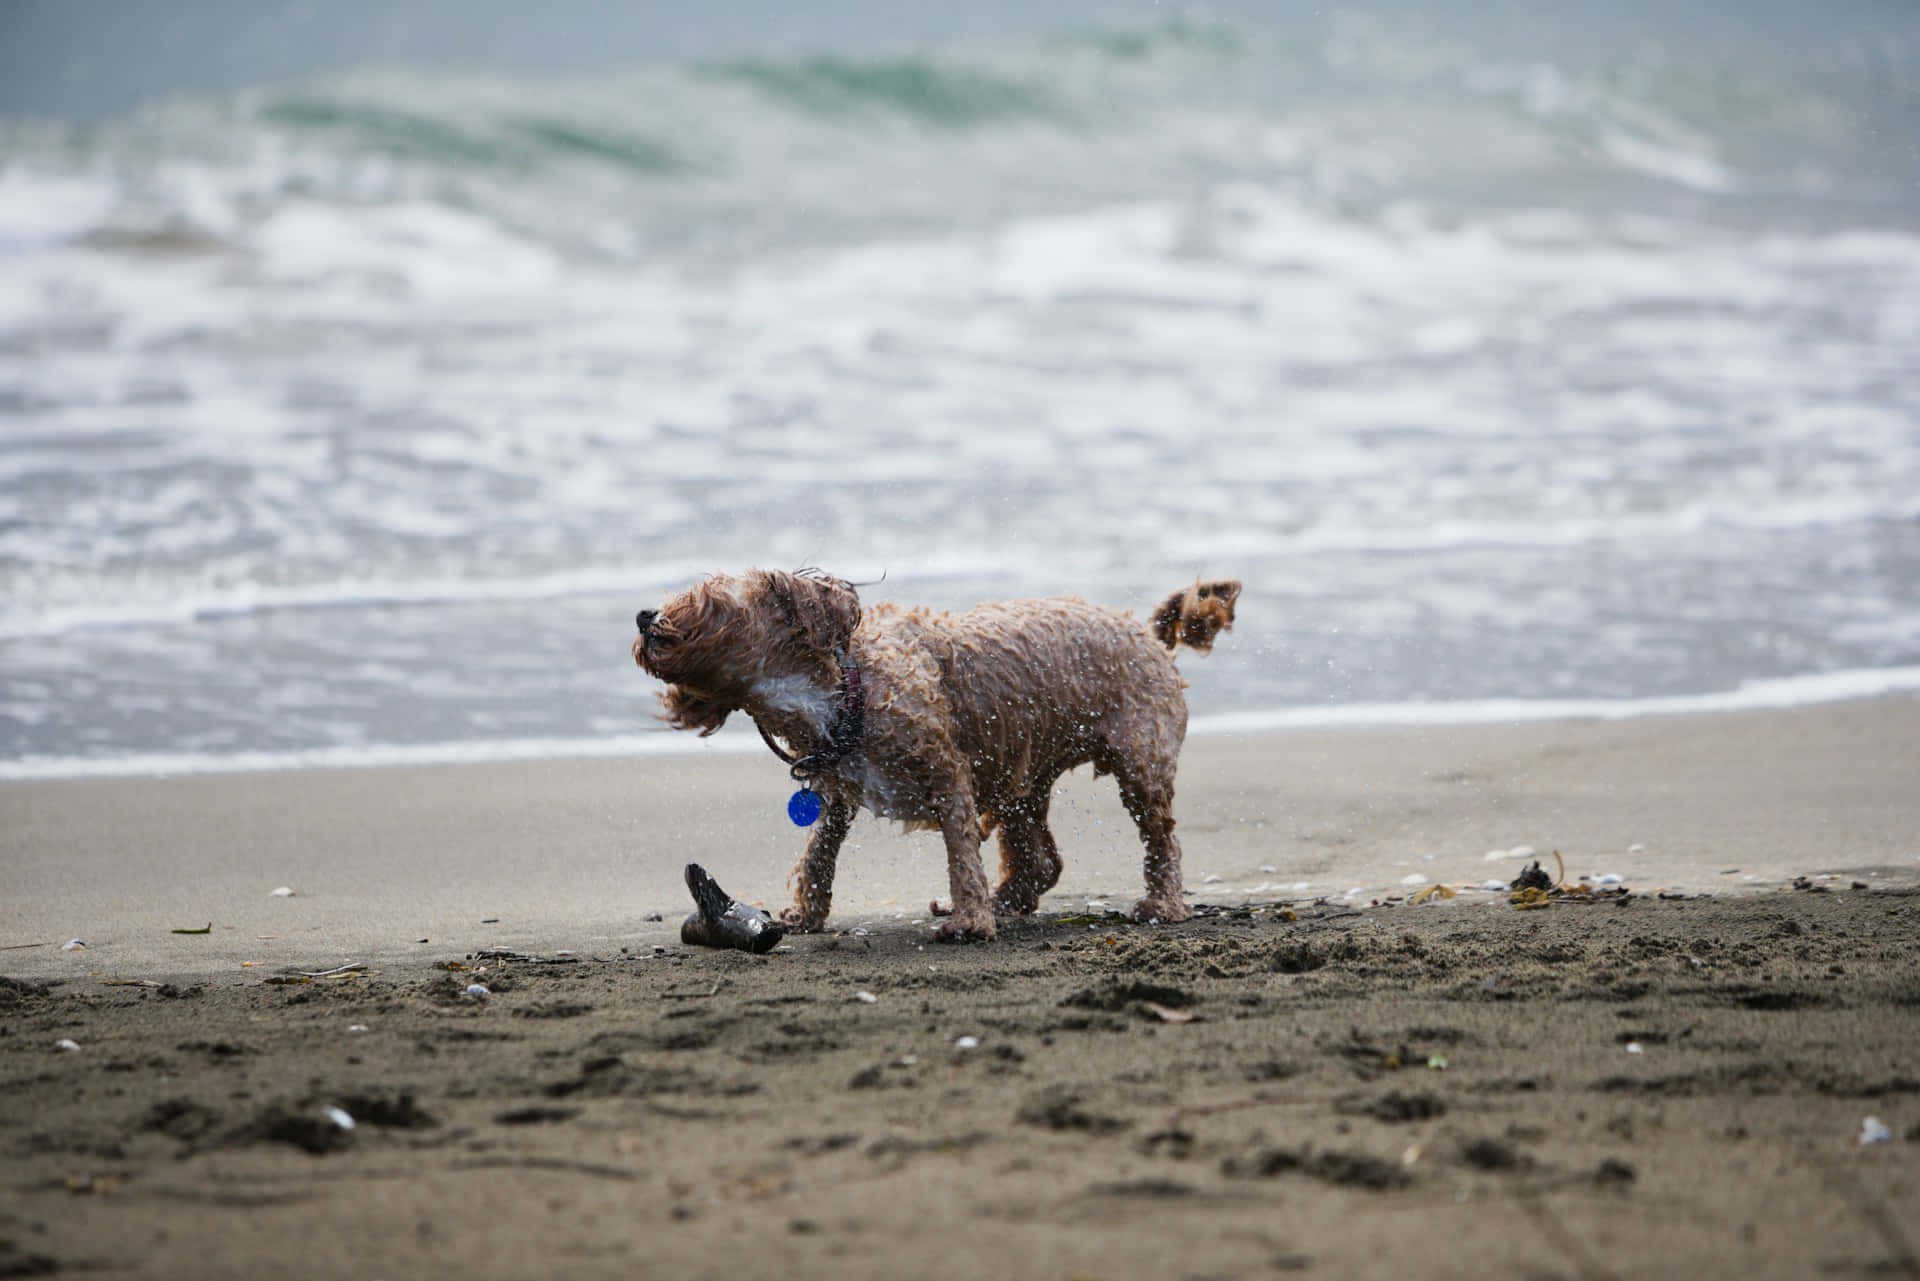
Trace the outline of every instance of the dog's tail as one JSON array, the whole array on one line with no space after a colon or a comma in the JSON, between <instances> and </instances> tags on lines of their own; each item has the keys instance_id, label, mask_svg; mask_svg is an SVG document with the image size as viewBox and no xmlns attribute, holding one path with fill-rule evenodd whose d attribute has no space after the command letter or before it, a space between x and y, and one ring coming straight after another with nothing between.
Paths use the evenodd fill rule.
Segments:
<instances>
[{"instance_id":1,"label":"dog's tail","mask_svg":"<svg viewBox=\"0 0 1920 1281\"><path fill-rule=\"evenodd\" d=\"M1194 584L1173 593L1154 612L1151 619L1152 633L1171 651L1183 643L1202 653L1209 652L1219 632L1231 629L1241 584L1238 580L1197 580Z\"/></svg>"}]
</instances>

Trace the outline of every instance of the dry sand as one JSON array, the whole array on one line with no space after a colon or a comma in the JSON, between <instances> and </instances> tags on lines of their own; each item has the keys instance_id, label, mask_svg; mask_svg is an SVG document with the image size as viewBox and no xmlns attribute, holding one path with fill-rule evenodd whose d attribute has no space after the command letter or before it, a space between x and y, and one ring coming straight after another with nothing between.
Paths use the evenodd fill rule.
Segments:
<instances>
[{"instance_id":1,"label":"dry sand","mask_svg":"<svg viewBox=\"0 0 1920 1281\"><path fill-rule=\"evenodd\" d=\"M713 1276L745 1271L832 1277L1401 1277L1920 1276L1920 701L1892 698L1783 712L1511 727L1303 732L1190 743L1178 806L1199 921L1147 930L1106 913L1138 893L1137 853L1108 783L1074 779L1056 810L1068 874L1037 918L1006 923L996 945L931 945L924 901L944 889L936 846L863 821L843 858L834 934L798 939L767 958L680 948L681 863L701 860L734 892L778 903L796 845L771 760L705 758L0 785L0 1179L0 1277L69 1271L99 1277ZM1569 877L1623 877L1530 911L1474 887L1522 868L1484 855L1524 844L1563 853ZM346 962L369 968L309 982L283 972ZM1415 878L1461 889L1412 903ZM1860 1142L1870 1116L1889 1141Z\"/></svg>"}]
</instances>

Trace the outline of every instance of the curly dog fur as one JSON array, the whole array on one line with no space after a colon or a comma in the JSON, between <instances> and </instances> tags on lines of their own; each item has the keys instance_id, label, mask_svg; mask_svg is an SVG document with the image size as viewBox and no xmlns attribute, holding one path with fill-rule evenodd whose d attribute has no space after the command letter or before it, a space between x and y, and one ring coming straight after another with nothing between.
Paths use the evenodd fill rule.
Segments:
<instances>
[{"instance_id":1,"label":"curly dog fur","mask_svg":"<svg viewBox=\"0 0 1920 1281\"><path fill-rule=\"evenodd\" d=\"M952 906L937 931L941 940L992 939L996 912L1031 914L1063 866L1046 818L1054 782L1081 763L1114 777L1145 846L1145 894L1133 911L1142 922L1187 920L1172 807L1176 767L1187 724L1184 686L1172 656L1181 643L1204 653L1233 621L1239 582L1200 581L1169 596L1144 624L1130 614L1070 598L986 603L958 615L883 604L864 610L852 585L821 574L755 570L740 576L716 575L640 615L631 654L644 670L669 685L661 698L670 724L710 735L736 710L750 715L764 735L802 753L821 751L846 734L850 703L858 742L826 754L808 781L826 805L795 871L795 903L783 916L797 930L820 930L828 918L837 855L857 808L943 833ZM981 841L998 827L1000 883L989 893L980 855Z\"/></svg>"}]
</instances>

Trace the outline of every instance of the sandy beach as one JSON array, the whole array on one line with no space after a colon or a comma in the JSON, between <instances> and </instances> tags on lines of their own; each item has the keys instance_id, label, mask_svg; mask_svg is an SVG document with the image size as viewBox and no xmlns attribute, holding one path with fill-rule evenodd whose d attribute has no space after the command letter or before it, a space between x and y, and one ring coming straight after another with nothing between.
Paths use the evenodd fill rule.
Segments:
<instances>
[{"instance_id":1,"label":"sandy beach","mask_svg":"<svg viewBox=\"0 0 1920 1281\"><path fill-rule=\"evenodd\" d=\"M1194 739L1183 758L1178 807L1195 922L1143 929L1114 914L1139 893L1138 849L1109 781L1072 776L1054 810L1067 872L1036 918L1005 922L994 945L932 945L926 902L946 891L937 844L862 818L842 856L833 933L793 939L765 958L681 947L682 864L701 861L734 893L778 907L798 845L771 758L727 756L10 783L0 793L0 1137L0 1277L706 1276L742 1267L804 1277L1209 1277L1397 1275L1511 1277L1920 1275L1920 699L1893 697L1783 711L1511 726L1373 728ZM1500 889L1536 857L1566 890L1527 910Z\"/></svg>"}]
</instances>

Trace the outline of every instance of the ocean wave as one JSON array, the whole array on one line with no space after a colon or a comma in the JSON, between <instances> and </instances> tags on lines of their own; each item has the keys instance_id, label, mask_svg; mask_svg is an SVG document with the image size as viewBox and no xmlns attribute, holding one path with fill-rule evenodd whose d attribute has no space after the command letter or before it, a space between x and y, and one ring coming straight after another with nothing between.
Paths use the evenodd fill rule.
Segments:
<instances>
[{"instance_id":1,"label":"ocean wave","mask_svg":"<svg viewBox=\"0 0 1920 1281\"><path fill-rule=\"evenodd\" d=\"M1058 119L1065 115L1064 104L1040 86L1012 76L920 58L863 61L823 56L796 62L739 62L703 69L703 74L725 81L744 83L765 96L810 115L840 119L855 111L873 109L949 130L1023 119Z\"/></svg>"},{"instance_id":2,"label":"ocean wave","mask_svg":"<svg viewBox=\"0 0 1920 1281\"><path fill-rule=\"evenodd\" d=\"M1439 558L1450 553L1506 550L1529 556L1588 548L1661 545L1709 534L1761 538L1843 530L1863 538L1920 521L1920 497L1855 495L1782 503L1690 503L1667 512L1518 520L1435 520L1396 528L1387 524L1241 525L1214 529L1165 528L1152 539L1152 559L1168 581L1223 565L1297 576L1325 557ZM31 575L32 588L0 607L0 641L54 636L97 629L180 625L296 612L513 603L617 595L648 599L714 572L739 570L744 564L719 559L648 565L556 568L514 577L474 575L367 578L347 576L300 583L267 580L211 583L201 573L159 574L150 567L127 573L67 574L64 585L42 570ZM1028 555L984 546L970 554L917 549L898 558L910 583L937 587L942 581L978 584L989 595L997 584L1100 582L1117 576L1112 553L1056 554L1043 581L1037 580ZM867 556L829 567L857 581L880 581L889 567ZM1133 578L1150 570L1141 550L1126 557ZM1160 518L1143 513L1135 524L1142 534L1155 530Z\"/></svg>"},{"instance_id":3,"label":"ocean wave","mask_svg":"<svg viewBox=\"0 0 1920 1281\"><path fill-rule=\"evenodd\" d=\"M1244 711L1194 718L1189 736L1208 737L1321 728L1405 727L1522 724L1578 720L1619 720L1776 710L1920 692L1920 667L1818 673L1746 683L1730 690L1654 698L1341 704ZM767 750L757 735L736 726L707 738L672 730L596 737L489 740L477 739L415 744L367 744L282 751L140 753L117 756L30 756L0 761L0 781L128 777L165 777L313 769L394 768L561 759L607 759L757 755Z\"/></svg>"},{"instance_id":4,"label":"ocean wave","mask_svg":"<svg viewBox=\"0 0 1920 1281\"><path fill-rule=\"evenodd\" d=\"M1466 702L1356 703L1222 713L1194 719L1189 732L1200 735L1276 732L1290 729L1383 726L1449 726L1513 724L1575 720L1617 720L1775 710L1920 692L1920 666L1819 673L1745 682L1730 690L1644 698L1594 699L1495 699Z\"/></svg>"},{"instance_id":5,"label":"ocean wave","mask_svg":"<svg viewBox=\"0 0 1920 1281\"><path fill-rule=\"evenodd\" d=\"M123 250L216 251L280 204L431 204L477 217L566 254L633 261L777 244L842 243L880 233L1142 198L1224 180L1286 181L1340 209L1516 179L1567 190L1613 181L1622 197L1645 197L1647 183L1705 197L1788 189L1814 167L1853 194L1883 190L1889 156L1870 133L1896 106L1833 100L1840 82L1815 67L1765 80L1725 67L1717 95L1711 66L1516 64L1408 22L1342 12L1319 32L1263 33L1179 23L1019 45L861 58L837 54L641 67L620 73L533 78L395 70L350 72L296 86L264 86L225 97L158 104L117 120L83 126L0 120L0 249L49 234ZM32 196L8 188L22 174L39 184Z\"/></svg>"},{"instance_id":6,"label":"ocean wave","mask_svg":"<svg viewBox=\"0 0 1920 1281\"><path fill-rule=\"evenodd\" d=\"M118 599L91 604L13 608L0 612L0 640L53 636L92 629L175 625L289 612L521 602L620 594L648 600L668 589L695 580L713 567L653 565L644 570L585 568L550 572L518 579L441 578L338 581L296 585L244 584L221 587L173 588L132 600Z\"/></svg>"},{"instance_id":7,"label":"ocean wave","mask_svg":"<svg viewBox=\"0 0 1920 1281\"><path fill-rule=\"evenodd\" d=\"M712 569L816 563L944 604L1068 591L1126 603L1197 573L1241 572L1304 619L1338 618L1348 637L1291 641L1368 661L1355 701L1483 692L1652 693L1775 671L1909 662L1919 486L1920 241L1894 158L1849 122L1899 125L1883 79L1835 80L1812 57L1754 88L1754 68L1522 57L1384 16L1346 16L1296 31L1172 25L977 48L702 61L546 77L374 69L154 106L86 126L0 120L0 656L37 692L12 702L11 751L59 755L173 746L319 748L402 733L567 735L589 728L608 639L632 604ZM1224 706L1312 699L1320 684L1233 664ZM1659 633L1626 573L1654 580L1686 633ZM380 670L348 675L356 649L381 649Z\"/></svg>"}]
</instances>

